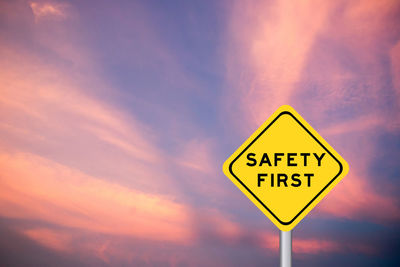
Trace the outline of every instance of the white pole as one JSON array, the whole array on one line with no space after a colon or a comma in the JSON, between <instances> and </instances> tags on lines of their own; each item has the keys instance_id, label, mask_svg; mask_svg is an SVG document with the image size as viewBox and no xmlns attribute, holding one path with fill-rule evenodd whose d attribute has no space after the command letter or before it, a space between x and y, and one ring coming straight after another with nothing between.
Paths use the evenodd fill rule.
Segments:
<instances>
[{"instance_id":1,"label":"white pole","mask_svg":"<svg viewBox=\"0 0 400 267\"><path fill-rule=\"evenodd\" d=\"M285 231L280 231L280 267L290 267L292 266L291 262L292 242L292 231L284 232Z\"/></svg>"}]
</instances>

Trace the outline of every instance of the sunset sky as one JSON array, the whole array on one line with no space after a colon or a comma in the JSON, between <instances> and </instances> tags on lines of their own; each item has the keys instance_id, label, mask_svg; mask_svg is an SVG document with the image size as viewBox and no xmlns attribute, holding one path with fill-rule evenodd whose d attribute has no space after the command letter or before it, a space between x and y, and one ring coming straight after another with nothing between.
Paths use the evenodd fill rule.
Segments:
<instances>
[{"instance_id":1,"label":"sunset sky","mask_svg":"<svg viewBox=\"0 0 400 267\"><path fill-rule=\"evenodd\" d=\"M400 266L400 0L212 1L48 1L0 0L0 266L279 266L279 230L222 172L222 163L281 105L288 104L295 108L349 164L350 172L293 231L293 266Z\"/></svg>"}]
</instances>

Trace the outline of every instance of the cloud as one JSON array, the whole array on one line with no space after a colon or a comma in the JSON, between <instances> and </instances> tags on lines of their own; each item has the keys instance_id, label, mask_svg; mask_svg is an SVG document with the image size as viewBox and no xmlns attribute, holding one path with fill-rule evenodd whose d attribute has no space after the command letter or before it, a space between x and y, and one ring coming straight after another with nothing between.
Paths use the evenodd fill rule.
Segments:
<instances>
[{"instance_id":1,"label":"cloud","mask_svg":"<svg viewBox=\"0 0 400 267\"><path fill-rule=\"evenodd\" d=\"M319 240L302 240L294 239L293 245L293 249L294 253L303 254L316 254L324 252L337 252L341 250L340 248L341 248L340 244L334 242Z\"/></svg>"},{"instance_id":2,"label":"cloud","mask_svg":"<svg viewBox=\"0 0 400 267\"><path fill-rule=\"evenodd\" d=\"M260 232L255 229L250 230L246 225L239 224L217 210L194 209L176 202L172 199L159 195L147 194L112 183L100 180L59 164L31 154L2 154L0 156L0 167L2 171L0 197L1 201L0 214L4 217L43 221L58 226L49 228L38 227L34 225L22 228L22 233L43 245L58 251L70 252L79 248L106 261L115 254L125 258L130 254L118 253L115 248L119 242L116 237L121 236L156 242L170 242L184 246L203 241L207 243L217 240L225 245L234 246L242 245L244 240L257 240ZM294 238L294 253L305 254L315 254L321 252L338 252L338 243L331 241L302 240ZM278 233L265 233L261 243L252 243L257 247L263 247L273 251L277 251L278 245ZM88 233L97 233L114 236L106 239L113 243L91 241L91 238L77 246L77 240L82 240L82 231ZM371 248L365 248L360 252L367 253Z\"/></svg>"},{"instance_id":3,"label":"cloud","mask_svg":"<svg viewBox=\"0 0 400 267\"><path fill-rule=\"evenodd\" d=\"M353 120L371 110L382 119L389 108L385 106L395 94L385 82L391 79L391 67L384 63L389 55L395 53L393 48L400 38L400 32L396 26L399 22L400 6L397 1L354 1L350 2L342 1L329 2L321 1L306 1L294 5L288 1L279 1L258 3L251 1L234 6L230 19L229 45L226 54L228 87L225 104L227 116L242 122L236 126L240 131L244 127L258 127L279 105L290 104L317 123L322 124L328 120L332 126L337 123L337 118L331 118L336 114L341 115L340 120ZM352 112L356 106L358 110Z\"/></svg>"},{"instance_id":4,"label":"cloud","mask_svg":"<svg viewBox=\"0 0 400 267\"><path fill-rule=\"evenodd\" d=\"M294 3L290 1L282 0L273 2L258 2L254 1L238 3L234 6L230 23L230 36L234 41L232 46L227 55L228 79L232 85L237 94L233 101L238 101L247 120L258 125L264 121L266 114L270 114L279 106L292 103L291 97L300 79L309 54L318 34L324 28L332 3L321 1L303 1L299 3Z\"/></svg>"},{"instance_id":5,"label":"cloud","mask_svg":"<svg viewBox=\"0 0 400 267\"><path fill-rule=\"evenodd\" d=\"M398 41L396 45L390 50L391 66L391 73L393 78L392 81L393 87L395 92L396 100L396 111L397 109L396 117L399 118L398 114L400 111L400 41ZM399 129L400 127L400 122L399 120L395 120L395 129Z\"/></svg>"},{"instance_id":6,"label":"cloud","mask_svg":"<svg viewBox=\"0 0 400 267\"><path fill-rule=\"evenodd\" d=\"M41 244L45 246L58 251L67 251L71 248L70 247L71 238L69 234L63 233L60 231L56 231L45 228L38 228L36 229L30 229L23 231L23 234Z\"/></svg>"},{"instance_id":7,"label":"cloud","mask_svg":"<svg viewBox=\"0 0 400 267\"><path fill-rule=\"evenodd\" d=\"M329 21L319 35L308 58L307 63L304 68L302 78L295 92L296 104L303 109L303 113L317 124L323 126L328 125L333 126L344 121L353 121L370 115L372 120L378 118L391 129L392 121L387 119L396 109L393 105L393 100L396 99L391 83L392 77L390 65L387 64L392 48L400 38L400 32L395 27L399 22L400 6L397 1L373 1L366 3L361 1L353 2L336 2L336 8L332 10L332 15Z\"/></svg>"},{"instance_id":8,"label":"cloud","mask_svg":"<svg viewBox=\"0 0 400 267\"><path fill-rule=\"evenodd\" d=\"M0 112L8 115L0 121L0 146L2 150L0 157L1 183L0 198L0 216L8 218L23 220L28 222L39 221L46 225L16 228L19 232L42 245L67 254L79 247L87 254L94 254L106 262L116 255L129 258L130 252L119 253L115 248L122 243L117 239L122 236L155 244L169 243L187 246L200 240L193 218L201 218L209 229L214 227L213 235L229 240L234 239L239 226L217 211L206 211L195 205L183 204L182 199L197 190L206 195L210 195L210 181L204 183L204 175L214 176L215 161L212 141L199 138L180 143L177 153L163 151L157 145L163 133L159 133L122 109L111 104L105 99L95 95L88 87L94 87L100 90L114 90L108 84L97 79L93 70L83 75L79 72L91 65L90 58L84 52L80 61L71 56L72 65L58 64L70 55L77 55L86 49L72 46L67 49L68 53L55 49L59 57L45 59L26 49L17 49L2 42L0 52L4 60L2 64L5 70L0 75L1 87ZM182 183L196 176L195 188L183 188ZM41 40L47 49L56 46L46 38ZM85 241L85 235L97 234L101 241L91 238ZM184 179L174 176L170 172L179 172Z\"/></svg>"},{"instance_id":9,"label":"cloud","mask_svg":"<svg viewBox=\"0 0 400 267\"><path fill-rule=\"evenodd\" d=\"M388 166L396 165L391 152L397 145L387 138L390 128L386 128L384 122L380 118L371 114L353 121L348 121L343 123L338 123L336 127L332 126L321 131L321 134L337 145L337 151L342 151L341 153L350 166L350 170L348 174L326 197L316 208L316 215L330 216L358 221L367 221L385 225L389 225L396 224L400 219L400 207L396 194L387 193L398 187L392 181L387 179L384 175L386 167L380 165L380 161L387 162ZM384 138L383 142L380 138Z\"/></svg>"},{"instance_id":10,"label":"cloud","mask_svg":"<svg viewBox=\"0 0 400 267\"><path fill-rule=\"evenodd\" d=\"M215 159L213 156L212 150L213 146L211 140L195 139L183 143L175 159L177 164L182 166L182 167L190 169L198 172L202 172L208 174L215 172Z\"/></svg>"},{"instance_id":11,"label":"cloud","mask_svg":"<svg viewBox=\"0 0 400 267\"><path fill-rule=\"evenodd\" d=\"M31 154L4 154L0 154L0 167L2 173L0 198L2 203L0 210L1 215L6 217L43 220L58 225L66 227L82 229L89 231L138 237L153 240L161 240L179 242L188 242L191 236L187 212L185 207L164 196L148 194L123 187L113 183L100 180L59 164ZM52 242L52 236L42 236L43 231L35 232L28 232L28 236L39 238L43 238L44 242ZM60 244L55 244L58 248Z\"/></svg>"},{"instance_id":12,"label":"cloud","mask_svg":"<svg viewBox=\"0 0 400 267\"><path fill-rule=\"evenodd\" d=\"M378 127L385 127L385 121L383 121L381 117L374 114L363 115L352 120L348 120L334 124L320 130L319 133L323 136L329 137L330 136L340 135L357 132L361 133Z\"/></svg>"},{"instance_id":13,"label":"cloud","mask_svg":"<svg viewBox=\"0 0 400 267\"><path fill-rule=\"evenodd\" d=\"M0 101L0 112L7 115L0 123L0 127L2 139L0 143L2 147L11 151L24 151L44 156L50 160L60 162L94 176L108 179L143 190L156 191L171 183L164 169L165 164L163 152L154 145L157 137L153 131L134 117L107 103L103 100L90 94L83 84L89 84L96 87L105 86L89 76L84 78L70 70L56 68L41 59L22 50L18 53L13 49L3 45L0 53L4 58L3 64L4 70L0 75L0 79L2 83ZM143 177L157 177L150 180Z\"/></svg>"},{"instance_id":14,"label":"cloud","mask_svg":"<svg viewBox=\"0 0 400 267\"><path fill-rule=\"evenodd\" d=\"M35 21L38 21L44 19L65 19L67 16L67 10L69 6L65 3L39 2L30 2L29 4L35 17Z\"/></svg>"},{"instance_id":15,"label":"cloud","mask_svg":"<svg viewBox=\"0 0 400 267\"><path fill-rule=\"evenodd\" d=\"M398 29L400 9L399 1L337 1L333 2L315 1L308 1L295 4L282 0L273 2L246 2L235 5L230 16L229 44L226 55L228 87L226 91L225 110L226 117L237 122L229 125L242 133L249 133L267 119L277 107L283 104L291 104L323 137L333 141L333 144L350 164L350 173L319 205L318 210L330 216L372 221L380 223L391 223L399 220L399 208L395 199L391 196L381 195L374 187L375 178L368 174L367 167L373 159L372 155L379 151L374 142L376 131L398 131L398 95L397 84L398 54L397 50L400 33ZM385 187L385 181L379 182Z\"/></svg>"},{"instance_id":16,"label":"cloud","mask_svg":"<svg viewBox=\"0 0 400 267\"><path fill-rule=\"evenodd\" d=\"M361 243L356 240L351 241L347 240L347 245L342 242L334 240L321 239L303 238L299 238L292 234L292 249L295 258L299 257L303 255L314 255L323 253L340 254L347 253L351 251L364 254L377 254L377 249L373 245L369 245ZM260 247L266 248L271 250L278 254L279 250L279 237L278 233L264 232L260 234Z\"/></svg>"},{"instance_id":17,"label":"cloud","mask_svg":"<svg viewBox=\"0 0 400 267\"><path fill-rule=\"evenodd\" d=\"M396 200L389 196L383 196L377 193L371 185L364 179L362 175L357 175L354 171L350 171L349 175L342 181L340 186L337 190L333 190L317 208L317 213L328 214L332 216L356 220L372 221L384 224L398 222L400 219L400 209L396 203Z\"/></svg>"},{"instance_id":18,"label":"cloud","mask_svg":"<svg viewBox=\"0 0 400 267\"><path fill-rule=\"evenodd\" d=\"M172 37L157 25L170 19L153 20L153 10L135 4L112 6L104 4L95 9L76 3L34 1L30 3L18 2L19 9L3 9L2 15L14 26L2 30L0 41L0 114L0 214L9 226L26 237L63 255L93 256L110 265L163 265L244 265L243 248L261 252L261 259L277 258L278 234L255 228L258 222L230 200L241 196L237 191L231 192L220 171L219 150L224 143L218 136L218 120L209 117L208 107L213 109L219 97L218 89L211 93L194 82L192 70L192 51L179 54L188 43L173 46L173 42L180 42L181 33ZM364 135L368 139L372 130L384 123L380 110L390 90L381 91L386 80L387 68L375 62L390 62L393 84L397 84L397 58L396 33L388 31L393 20L394 2L368 3L367 7L359 7L360 3L307 1L301 4L279 1L273 3L236 3L229 24L227 47L228 88L223 97L228 112L221 118L234 117L238 128L228 128L229 135L258 126L280 103L291 103L315 123L325 136L340 143L349 144L349 135ZM398 208L391 197L377 194L364 170L369 157L356 158L350 151L361 152L358 147L350 146L343 150L351 163L352 173L321 204L316 215L378 222L384 224L398 220ZM373 249L354 242L340 251L337 240L327 237L323 239L294 239L294 251L299 254L344 253L351 248L368 255ZM362 156L375 151L364 139L359 145L371 149L362 151ZM382 207L378 212L365 209L366 202ZM75 21L75 6L85 15ZM379 61L390 51L390 60ZM375 71L383 75L369 79ZM374 15L379 8L384 15ZM367 83L358 83L361 76ZM206 71L199 80L209 75ZM207 46L202 53L209 53Z\"/></svg>"},{"instance_id":19,"label":"cloud","mask_svg":"<svg viewBox=\"0 0 400 267\"><path fill-rule=\"evenodd\" d=\"M5 42L1 42L0 54L4 60L0 64L4 70L0 75L1 86L0 113L5 114L0 123L1 148L0 163L1 174L0 213L3 217L42 221L60 227L81 231L98 233L102 235L127 236L138 239L185 244L192 242L192 232L187 207L174 200L176 198L174 180L166 172L166 156L155 144L157 136L151 129L129 114L90 93L87 85L98 88L107 86L89 73L82 75L76 71L90 64L90 60L74 61L78 66L66 67L54 59L48 60L24 49L11 47ZM59 251L70 251L78 237L71 231L32 227L18 231L43 245ZM80 53L80 47L71 47L67 50L75 55ZM58 49L62 57L67 56Z\"/></svg>"}]
</instances>

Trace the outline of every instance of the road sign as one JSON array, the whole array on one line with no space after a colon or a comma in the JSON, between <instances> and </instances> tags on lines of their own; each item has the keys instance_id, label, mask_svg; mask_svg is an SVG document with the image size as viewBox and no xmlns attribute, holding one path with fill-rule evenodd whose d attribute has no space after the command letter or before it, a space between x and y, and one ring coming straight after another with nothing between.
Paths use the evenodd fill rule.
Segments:
<instances>
[{"instance_id":1,"label":"road sign","mask_svg":"<svg viewBox=\"0 0 400 267\"><path fill-rule=\"evenodd\" d=\"M286 105L281 107L269 118L227 159L223 166L223 171L238 188L282 231L290 231L325 197L348 172L348 164L292 107Z\"/></svg>"}]
</instances>

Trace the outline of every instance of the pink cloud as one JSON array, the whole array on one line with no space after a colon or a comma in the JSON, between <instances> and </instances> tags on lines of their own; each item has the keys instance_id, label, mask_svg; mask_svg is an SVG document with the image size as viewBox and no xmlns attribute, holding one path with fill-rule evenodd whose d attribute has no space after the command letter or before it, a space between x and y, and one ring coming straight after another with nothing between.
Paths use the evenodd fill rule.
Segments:
<instances>
[{"instance_id":1,"label":"pink cloud","mask_svg":"<svg viewBox=\"0 0 400 267\"><path fill-rule=\"evenodd\" d=\"M316 216L330 216L355 220L369 221L382 224L390 224L400 220L400 208L395 196L384 194L374 187L379 183L381 189L388 189L392 186L383 182L381 177L374 175L374 170L370 167L381 154L381 147L377 147L374 143L375 138L373 134L377 126L385 127L384 122L373 115L368 115L357 120L336 124L338 127L329 127L320 132L333 140L343 140L340 149L344 151L343 155L349 164L350 168L349 174L336 186L316 208Z\"/></svg>"},{"instance_id":2,"label":"pink cloud","mask_svg":"<svg viewBox=\"0 0 400 267\"><path fill-rule=\"evenodd\" d=\"M303 254L316 254L325 252L326 253L333 252L337 252L341 251L341 247L340 244L334 242L321 240L304 240L294 239L293 244L293 251L294 253Z\"/></svg>"},{"instance_id":3,"label":"pink cloud","mask_svg":"<svg viewBox=\"0 0 400 267\"><path fill-rule=\"evenodd\" d=\"M183 166L181 167L187 168L193 170L197 172L202 172L206 174L215 173L215 164L214 164L216 160L212 152L213 145L211 140L198 139L194 139L184 143L181 146L181 148L177 154L178 154L175 159L177 164Z\"/></svg>"},{"instance_id":4,"label":"pink cloud","mask_svg":"<svg viewBox=\"0 0 400 267\"><path fill-rule=\"evenodd\" d=\"M94 86L104 86L95 79L66 74L63 69L55 68L33 55L2 45L0 53L6 59L0 63L3 67L0 76L1 85L0 112L8 115L2 117L0 124L1 147L3 151L0 156L1 179L0 202L0 212L3 217L41 220L56 225L104 234L122 235L149 240L186 244L194 241L187 207L174 200L176 187L173 179L165 172L166 162L164 153L155 146L154 142L157 137L148 127L140 122L132 115L127 114L86 91L83 85L88 83ZM23 229L24 234L42 244L58 250L66 250L71 246L69 234L50 229ZM72 77L79 77L75 81Z\"/></svg>"},{"instance_id":5,"label":"pink cloud","mask_svg":"<svg viewBox=\"0 0 400 267\"><path fill-rule=\"evenodd\" d=\"M107 262L117 257L121 260L130 261L134 259L142 259L145 255L127 250L124 244L126 240L137 240L148 243L177 245L186 247L194 245L203 238L199 233L198 225L212 231L211 234L226 243L233 245L237 244L244 232L243 227L228 216L215 209L204 209L192 207L178 202L170 197L159 194L150 194L126 187L85 174L75 169L57 163L36 155L25 153L0 153L0 169L2 174L0 180L0 215L4 217L29 221L40 221L53 226L14 226L15 229L31 239L46 247L65 253L76 253L84 255L92 255ZM186 259L184 255L178 253L178 257ZM153 260L157 258L149 255L149 259ZM165 256L173 261L173 257ZM94 234L95 238L89 237Z\"/></svg>"},{"instance_id":6,"label":"pink cloud","mask_svg":"<svg viewBox=\"0 0 400 267\"><path fill-rule=\"evenodd\" d=\"M293 238L292 245L292 249L294 253L303 254L315 254L321 252L337 252L340 250L338 245L334 242L321 240L307 239L299 239L295 237L291 237ZM279 232L274 233L264 232L261 236L261 247L267 248L275 252L275 253L279 253Z\"/></svg>"},{"instance_id":7,"label":"pink cloud","mask_svg":"<svg viewBox=\"0 0 400 267\"><path fill-rule=\"evenodd\" d=\"M66 3L48 2L30 2L29 4L35 17L35 20L38 21L42 19L63 19L67 17L67 10L68 6Z\"/></svg>"},{"instance_id":8,"label":"pink cloud","mask_svg":"<svg viewBox=\"0 0 400 267\"><path fill-rule=\"evenodd\" d=\"M377 1L337 1L333 2L313 1L302 2L294 5L288 1L281 0L273 3L246 2L235 5L230 18L230 33L231 43L227 52L227 78L231 85L227 91L225 115L232 121L237 121L235 128L246 133L251 132L270 116L277 107L283 104L292 104L310 123L323 126L316 129L322 136L346 145L349 136L359 136L356 143L360 146L357 156L346 147L342 148L345 158L350 164L350 174L318 205L319 212L338 217L363 219L381 223L393 222L400 219L400 211L393 197L381 195L374 188L367 170L376 149L371 141L373 131L378 128L390 131L398 128L398 120L388 117L386 106L388 96L398 97L398 92L388 90L384 80L393 78L394 88L398 88L397 83L398 41L400 34L397 26L399 22L398 12L400 8L397 0ZM391 73L383 63L388 56L391 60Z\"/></svg>"},{"instance_id":9,"label":"pink cloud","mask_svg":"<svg viewBox=\"0 0 400 267\"><path fill-rule=\"evenodd\" d=\"M67 233L63 233L62 231L52 230L45 228L34 228L28 229L23 231L23 234L39 243L40 244L58 251L66 252L70 251L71 247L71 243L72 237Z\"/></svg>"},{"instance_id":10,"label":"pink cloud","mask_svg":"<svg viewBox=\"0 0 400 267\"><path fill-rule=\"evenodd\" d=\"M351 170L348 176L341 183L340 187L333 190L317 208L317 214L327 214L331 216L346 218L350 219L367 220L385 224L386 223L395 222L400 220L400 208L396 205L396 201L391 197L378 194L365 179L361 178L364 176L358 176L355 172Z\"/></svg>"},{"instance_id":11,"label":"pink cloud","mask_svg":"<svg viewBox=\"0 0 400 267\"><path fill-rule=\"evenodd\" d=\"M327 136L326 137L345 134L357 132L364 132L373 129L377 127L386 127L385 121L383 121L381 117L375 114L366 114L368 115L361 116L351 120L347 120L343 122L337 123L322 129L318 132L323 136Z\"/></svg>"},{"instance_id":12,"label":"pink cloud","mask_svg":"<svg viewBox=\"0 0 400 267\"><path fill-rule=\"evenodd\" d=\"M174 169L180 173L183 177L190 177L185 182L192 191L211 201L220 203L224 201L226 196L231 192L220 183L222 182L218 173L220 171L219 160L216 156L216 145L215 140L203 138L197 138L186 142L181 142L177 147L177 151L171 159L176 166Z\"/></svg>"},{"instance_id":13,"label":"pink cloud","mask_svg":"<svg viewBox=\"0 0 400 267\"><path fill-rule=\"evenodd\" d=\"M235 93L226 95L226 114L240 122L238 129L258 127L279 105L288 104L308 111L309 118L318 121L330 111L335 108L360 104L369 99L377 103L384 97L382 80L382 76L388 74L386 67L379 63L392 52L393 40L399 39L399 32L395 30L400 18L396 15L399 8L398 1L354 1L350 2L342 1L329 2L319 1L307 1L294 5L289 1L282 0L271 3L246 2L235 6L230 17L230 29L229 36L232 40L227 51L227 78L230 83L229 92L235 89ZM351 63L345 64L343 58L347 52ZM385 121L385 114L379 114L380 120ZM352 65L357 66L357 71L351 68ZM393 69L395 64L392 59Z\"/></svg>"},{"instance_id":14,"label":"pink cloud","mask_svg":"<svg viewBox=\"0 0 400 267\"><path fill-rule=\"evenodd\" d=\"M3 116L0 123L0 214L5 217L37 220L74 230L70 231L40 227L18 229L25 235L43 245L59 251L71 251L75 246L92 252L107 263L113 257L139 258L147 263L155 254L134 252L118 248L116 239L121 236L163 244L191 245L200 238L193 225L199 221L226 244L236 245L249 230L229 216L217 210L191 206L182 202L181 196L195 191L212 203L222 201L213 199L226 193L217 180L220 170L215 157L215 143L211 139L194 137L190 142L181 141L176 153L168 154L157 147L164 133L157 133L134 116L109 103L105 97L95 96L93 88L112 94L115 89L99 77L100 69L90 48L85 46L85 39L61 23L71 14L70 6L51 2L30 2L37 23L33 28L36 43L59 57L63 64L57 64L1 41L0 52L0 112ZM234 10L231 23L231 37L240 45L229 48L228 63L243 63L239 67L228 64L230 83L241 85L226 96L232 103L238 103L243 112L240 128L253 127L281 103L292 102L303 73L318 37L330 24L331 11L336 4L314 1L297 4L279 0L275 5L238 3ZM332 197L321 204L320 214L348 218L356 214L358 218L384 222L398 219L399 212L392 199L378 195L363 177L363 172L358 169L332 192ZM179 83L195 91L196 96L207 97L203 91L194 86L172 54L158 45L159 41L146 27L138 30L155 52L158 58L172 73L163 73L172 84ZM325 128L323 132L330 136L344 135L351 131L364 131L382 123L380 114L350 120ZM337 243L327 240L294 240L295 253L312 254L323 252L337 252ZM385 14L390 15L391 5L382 4L371 4L365 9L356 6L346 10L345 17L357 20L370 18L376 8L383 8ZM336 80L335 86L341 87L343 80L354 77L338 65L325 71ZM78 237L72 234L80 232L101 234L101 242L92 240L76 245ZM266 234L264 247L277 252L277 235ZM336 104L346 98L346 89L329 92L329 99ZM152 103L158 113L169 112L174 129L181 127L173 112ZM373 18L370 26L361 29L368 32L370 27L377 33L385 27L378 22L386 17ZM172 170L182 175L192 191L186 193L181 181L169 173ZM398 44L391 52L393 74L397 72ZM329 103L323 99L316 104L316 114L321 114ZM364 208L366 203L373 203L386 211L372 212ZM171 264L178 262L182 255L171 255ZM367 246L358 246L367 254L374 250ZM342 36L352 45L351 36L345 32ZM42 23L51 19L57 20L57 25ZM360 22L348 25L357 28ZM366 56L366 63L375 62Z\"/></svg>"},{"instance_id":15,"label":"pink cloud","mask_svg":"<svg viewBox=\"0 0 400 267\"><path fill-rule=\"evenodd\" d=\"M144 193L123 187L113 183L100 180L59 164L31 154L0 154L0 167L2 173L0 197L1 201L0 212L2 216L17 218L44 220L59 225L97 232L138 237L153 240L161 240L177 242L188 242L191 238L189 219L186 207L166 197Z\"/></svg>"},{"instance_id":16,"label":"pink cloud","mask_svg":"<svg viewBox=\"0 0 400 267\"><path fill-rule=\"evenodd\" d=\"M157 135L147 126L140 122L134 117L96 97L85 91L83 84L87 83L100 87L104 85L88 77L86 81L80 78L74 80L62 70L50 66L39 59L22 51L18 53L7 46L3 46L0 53L5 59L0 65L4 67L0 75L1 86L0 107L0 113L5 114L0 123L1 146L5 149L13 151L33 152L40 155L46 154L51 159L73 167L87 173L104 179L108 179L149 192L160 191L163 187L163 192L173 194L174 182L165 172L166 163L164 153L154 145ZM154 177L151 181L144 177ZM23 62L22 68L18 62Z\"/></svg>"},{"instance_id":17,"label":"pink cloud","mask_svg":"<svg viewBox=\"0 0 400 267\"><path fill-rule=\"evenodd\" d=\"M0 216L8 218L44 222L45 226L26 225L13 227L18 231L31 239L48 248L65 253L76 253L80 255L92 255L106 262L111 262L116 258L130 262L135 259L143 259L143 254L129 250L124 242L131 240L159 245L168 244L175 246L191 247L204 237L198 227L200 227L226 244L237 245L244 232L243 227L228 216L215 209L204 209L184 204L177 201L172 197L159 194L146 193L85 174L78 170L60 164L36 155L17 152L19 153L0 153L0 169L2 174L0 178ZM148 255L150 260L155 260L158 256L150 256L152 249L143 249ZM159 255L163 260L171 258L172 263L175 259L170 255ZM185 255L177 253L176 257L189 260ZM46 227L47 223L53 227Z\"/></svg>"},{"instance_id":18,"label":"pink cloud","mask_svg":"<svg viewBox=\"0 0 400 267\"><path fill-rule=\"evenodd\" d=\"M320 35L320 42L316 42L312 52L309 56L308 63L304 69L301 83L294 95L297 105L303 108L310 119L320 123L328 118L332 118L330 125L333 128L337 122L335 118L337 112L348 112L347 116L342 116L341 121L350 123L371 116L370 120L380 121L389 130L395 126L392 120L387 117L387 99L395 96L394 92L384 83L393 78L388 65L383 63L390 56L390 52L396 40L400 39L400 32L395 29L400 21L398 15L399 8L398 1L387 0L389 1L374 1L336 2L336 11L332 9L333 14Z\"/></svg>"},{"instance_id":19,"label":"pink cloud","mask_svg":"<svg viewBox=\"0 0 400 267\"><path fill-rule=\"evenodd\" d=\"M229 216L216 209L208 208L204 208L200 209L197 209L195 218L199 218L196 224L199 228L207 231L211 231L213 235L228 244L233 245L238 243L240 238L245 233L244 229L242 225L236 222ZM196 238L200 239L203 237L199 236ZM204 232L200 231L199 233L201 234Z\"/></svg>"},{"instance_id":20,"label":"pink cloud","mask_svg":"<svg viewBox=\"0 0 400 267\"><path fill-rule=\"evenodd\" d=\"M205 183L204 175L214 177L213 141L198 138L183 144L176 155L168 155L155 145L160 136L131 115L95 96L85 89L86 84L101 87L107 86L91 76L84 77L46 63L31 54L3 45L0 52L5 59L2 64L5 70L0 73L1 88L0 112L7 115L0 123L0 146L4 149L0 156L0 169L3 174L0 180L0 213L2 217L41 221L61 227L61 230L42 227L16 229L42 245L58 251L70 252L75 250L74 245L106 261L116 255L129 258L129 252L118 252L115 248L118 244L118 235L158 243L165 242L187 246L198 240L192 216L200 209L183 204L181 196L187 194L179 183L167 170L171 169L196 177L196 189L210 196L210 180ZM203 211L201 217L207 225L213 225L216 235L231 242L237 238L239 226L215 210ZM111 243L90 240L76 245L80 233L97 233L103 237L111 236ZM67 231L63 228L75 230Z\"/></svg>"},{"instance_id":21,"label":"pink cloud","mask_svg":"<svg viewBox=\"0 0 400 267\"><path fill-rule=\"evenodd\" d=\"M3 217L39 220L75 230L66 231L62 229L34 228L23 228L22 233L41 244L56 250L70 252L80 249L85 253L93 254L107 262L109 258L116 256L129 259L133 256L129 253L118 251L118 241L114 238L120 236L158 242L168 242L186 246L197 242L202 237L196 235L193 219L197 218L195 225L201 225L207 229L212 229L212 233L225 243L234 246L240 242L241 238L250 235L256 237L260 236L260 232L238 223L216 209L199 209L183 205L166 196L145 193L118 185L111 182L103 181L73 169L34 155L23 153L2 154L0 156L0 167L2 175L0 181L0 213ZM314 254L322 252L344 252L343 248L338 243L326 240L302 239L294 238L293 249L296 254ZM279 241L278 233L263 232L259 246L277 252ZM114 236L103 242L93 242L88 240L76 246L76 240L81 239L79 231L97 233ZM352 244L350 248L362 253L373 253L373 248ZM328 205L324 205L323 211L332 214L343 212L343 208L338 211L337 199L335 199L334 211L330 210ZM340 199L343 205L350 206L350 204ZM348 216L348 213L342 214L338 216ZM361 199L359 203L364 204ZM197 212L197 216L192 215Z\"/></svg>"},{"instance_id":22,"label":"pink cloud","mask_svg":"<svg viewBox=\"0 0 400 267\"><path fill-rule=\"evenodd\" d=\"M8 114L0 121L0 145L2 149L0 168L6 175L1 177L0 212L4 217L41 220L55 225L104 234L133 236L141 239L186 244L193 241L193 232L190 215L191 208L180 203L180 196L187 194L177 180L167 171L171 169L197 175L196 185L201 185L203 193L210 192L209 183L204 183L198 173L214 177L215 159L212 155L212 141L196 138L186 143L180 141L179 153L169 156L156 145L162 135L139 121L133 114L129 114L93 93L90 87L96 88L100 91L116 92L111 86L98 75L98 67L88 48L83 45L82 37L59 21L57 25L40 23L33 28L35 41L69 64L64 65L45 60L26 49L11 46L6 42L0 41L0 54L3 59L0 66L4 70L0 74L0 114ZM24 234L44 245L63 251L69 242L64 234L52 229L24 229ZM211 217L204 216L209 223L216 226L220 235L228 237L234 235L238 226L213 211ZM41 19L53 16L64 16L64 6L48 3L44 4L30 3L35 16ZM192 81L188 80L170 54L161 47L154 46L158 55L188 88L193 87ZM140 29L150 39L156 38L145 29ZM55 241L60 235L60 244Z\"/></svg>"},{"instance_id":23,"label":"pink cloud","mask_svg":"<svg viewBox=\"0 0 400 267\"><path fill-rule=\"evenodd\" d=\"M334 240L315 239L311 239L297 238L294 231L294 235L292 237L292 250L294 254L294 258L303 255L311 255L323 253L346 253L352 251L359 253L368 254L377 254L377 249L373 245L363 244L364 243L351 242L347 244L343 244L343 242L333 241ZM279 254L279 236L278 232L274 233L269 232L265 232L261 234L261 241L260 246L269 249Z\"/></svg>"},{"instance_id":24,"label":"pink cloud","mask_svg":"<svg viewBox=\"0 0 400 267\"><path fill-rule=\"evenodd\" d=\"M291 1L281 0L273 3L250 1L235 4L231 18L229 35L234 41L227 54L228 79L232 84L235 94L231 94L241 107L242 115L252 126L261 124L265 119L266 115L272 113L275 109L284 104L290 104L292 95L297 83L300 81L303 68L312 47L319 32L323 30L333 4L329 2L319 1L303 1L297 4Z\"/></svg>"},{"instance_id":25,"label":"pink cloud","mask_svg":"<svg viewBox=\"0 0 400 267\"><path fill-rule=\"evenodd\" d=\"M397 118L398 118L400 117L398 114L399 114L400 110L400 41L398 41L396 45L390 50L392 78L393 76L392 83L395 90L396 102L397 114ZM394 129L399 129L400 127L400 119L396 119L394 123Z\"/></svg>"}]
</instances>

